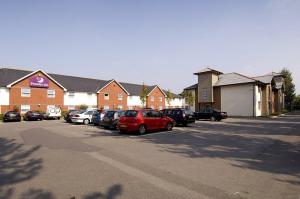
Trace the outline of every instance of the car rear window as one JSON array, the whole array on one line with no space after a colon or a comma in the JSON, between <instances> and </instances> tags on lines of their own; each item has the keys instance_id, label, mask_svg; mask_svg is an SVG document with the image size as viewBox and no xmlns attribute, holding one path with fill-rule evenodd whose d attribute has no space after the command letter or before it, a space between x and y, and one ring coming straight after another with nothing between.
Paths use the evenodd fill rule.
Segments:
<instances>
[{"instance_id":1,"label":"car rear window","mask_svg":"<svg viewBox=\"0 0 300 199\"><path fill-rule=\"evenodd\" d=\"M138 113L138 112L133 110L129 110L125 112L124 116L129 117L136 117Z\"/></svg>"},{"instance_id":2,"label":"car rear window","mask_svg":"<svg viewBox=\"0 0 300 199\"><path fill-rule=\"evenodd\" d=\"M193 115L193 112L189 109L185 109L184 111L186 115Z\"/></svg>"},{"instance_id":3,"label":"car rear window","mask_svg":"<svg viewBox=\"0 0 300 199\"><path fill-rule=\"evenodd\" d=\"M108 117L113 117L115 113L115 111L108 111L105 116Z\"/></svg>"}]
</instances>

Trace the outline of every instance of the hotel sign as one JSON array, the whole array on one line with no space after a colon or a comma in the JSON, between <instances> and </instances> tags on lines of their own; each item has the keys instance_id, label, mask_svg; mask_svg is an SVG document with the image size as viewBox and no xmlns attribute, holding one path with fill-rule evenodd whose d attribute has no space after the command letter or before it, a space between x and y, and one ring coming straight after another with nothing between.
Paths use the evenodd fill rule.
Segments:
<instances>
[{"instance_id":1,"label":"hotel sign","mask_svg":"<svg viewBox=\"0 0 300 199\"><path fill-rule=\"evenodd\" d=\"M44 88L48 88L49 86L49 80L45 77L38 76L34 76L30 78L30 86L33 87Z\"/></svg>"}]
</instances>

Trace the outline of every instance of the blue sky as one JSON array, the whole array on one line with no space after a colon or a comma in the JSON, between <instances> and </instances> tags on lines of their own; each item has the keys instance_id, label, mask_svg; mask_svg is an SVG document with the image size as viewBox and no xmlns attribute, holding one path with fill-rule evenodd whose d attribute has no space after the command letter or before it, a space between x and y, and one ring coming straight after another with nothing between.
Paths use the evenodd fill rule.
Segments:
<instances>
[{"instance_id":1,"label":"blue sky","mask_svg":"<svg viewBox=\"0 0 300 199\"><path fill-rule=\"evenodd\" d=\"M298 94L300 91L300 0L226 0L222 1L212 0L202 1L180 0L141 1L143 0L95 1L90 0L84 1L29 1L0 0L0 66L32 70L40 68L48 72L102 79L110 79L114 78L120 81L136 83L158 84L162 87L178 93L185 87L197 82L197 78L192 74L208 65L224 72L237 72L251 76L259 75L274 71L279 71L283 67L287 67L292 70Z\"/></svg>"}]
</instances>

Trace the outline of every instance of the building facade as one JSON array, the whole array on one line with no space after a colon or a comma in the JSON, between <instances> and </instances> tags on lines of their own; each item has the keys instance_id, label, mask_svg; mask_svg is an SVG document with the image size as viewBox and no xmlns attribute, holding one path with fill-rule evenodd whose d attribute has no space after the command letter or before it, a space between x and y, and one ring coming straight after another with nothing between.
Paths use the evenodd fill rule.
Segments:
<instances>
[{"instance_id":1,"label":"building facade","mask_svg":"<svg viewBox=\"0 0 300 199\"><path fill-rule=\"evenodd\" d=\"M203 111L212 108L221 110L227 112L229 116L265 116L281 112L284 108L284 79L282 75L278 73L272 73L257 77L250 77L237 73L228 73L224 74L221 72L210 68L206 68L194 74L198 76L198 83L184 89L187 91L192 92L196 95L194 109L196 111Z\"/></svg>"},{"instance_id":2,"label":"building facade","mask_svg":"<svg viewBox=\"0 0 300 199\"><path fill-rule=\"evenodd\" d=\"M143 107L140 97L142 89L142 85L137 84L123 83L113 80L102 80L54 74L49 74L41 70L31 71L19 70L7 68L0 68L0 114L2 114L9 110L18 109L23 113L32 110L46 111L49 106L58 106L65 110L78 109L80 105L85 105L91 108L121 110L134 109ZM167 107L183 107L183 100L180 95L173 94L174 98L167 104L165 90L161 89L157 84L153 86L148 86L149 91L147 96L146 107L156 109L163 109Z\"/></svg>"}]
</instances>

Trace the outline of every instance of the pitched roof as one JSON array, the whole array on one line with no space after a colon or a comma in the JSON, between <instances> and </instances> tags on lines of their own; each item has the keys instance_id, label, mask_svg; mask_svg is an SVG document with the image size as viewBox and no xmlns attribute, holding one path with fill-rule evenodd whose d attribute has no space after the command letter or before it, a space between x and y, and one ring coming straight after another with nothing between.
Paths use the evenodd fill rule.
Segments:
<instances>
[{"instance_id":1,"label":"pitched roof","mask_svg":"<svg viewBox=\"0 0 300 199\"><path fill-rule=\"evenodd\" d=\"M54 74L48 73L48 75L49 75L65 88L69 91L82 92L88 92L95 93L108 84L111 80L102 80L89 78L79 77L64 75ZM0 68L0 87L5 87L9 84L33 72L33 71L22 70L7 68ZM129 93L130 95L134 95L139 96L141 93L142 89L142 85L129 83L119 82ZM156 86L156 85L152 86L148 86L149 92L153 90ZM176 97L182 97L176 94L172 94Z\"/></svg>"},{"instance_id":2,"label":"pitched roof","mask_svg":"<svg viewBox=\"0 0 300 199\"><path fill-rule=\"evenodd\" d=\"M188 87L184 88L184 90L191 90L198 89L198 83L193 85L192 85Z\"/></svg>"},{"instance_id":3,"label":"pitched roof","mask_svg":"<svg viewBox=\"0 0 300 199\"><path fill-rule=\"evenodd\" d=\"M224 74L221 72L216 70L209 67L207 67L193 74L197 75L202 73L206 73L210 72L218 74Z\"/></svg>"},{"instance_id":4,"label":"pitched roof","mask_svg":"<svg viewBox=\"0 0 300 199\"><path fill-rule=\"evenodd\" d=\"M277 76L282 76L282 74L280 73L273 72L266 74L267 75L252 77L255 79L264 83L269 84L271 83L273 78Z\"/></svg>"},{"instance_id":5,"label":"pitched roof","mask_svg":"<svg viewBox=\"0 0 300 199\"><path fill-rule=\"evenodd\" d=\"M219 75L219 79L214 86L221 86L230 85L239 84L250 83L254 83L258 81L254 79L237 73L229 73L225 74Z\"/></svg>"}]
</instances>

